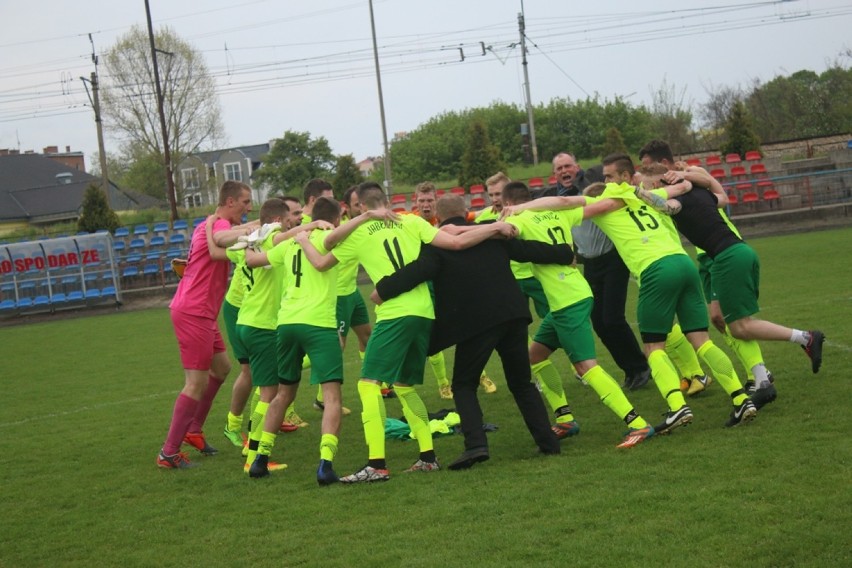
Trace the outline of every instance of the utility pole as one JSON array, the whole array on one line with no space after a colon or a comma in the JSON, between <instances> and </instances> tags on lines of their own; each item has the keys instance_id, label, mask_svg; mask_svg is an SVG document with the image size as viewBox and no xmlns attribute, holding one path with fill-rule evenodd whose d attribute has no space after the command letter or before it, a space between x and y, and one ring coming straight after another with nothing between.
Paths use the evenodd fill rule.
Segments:
<instances>
[{"instance_id":1,"label":"utility pole","mask_svg":"<svg viewBox=\"0 0 852 568\"><path fill-rule=\"evenodd\" d=\"M99 86L97 70L98 60L95 50L91 34L89 34L90 43L92 44L92 60L95 66L95 71L91 73L91 77L89 81L92 87L92 92L90 100L94 109L99 151L99 157L102 181L102 188L106 201L108 207L111 208L109 192L109 182L107 166L107 160L104 143L102 122L100 110L99 97ZM86 79L82 76L80 79L85 83Z\"/></svg>"},{"instance_id":2,"label":"utility pole","mask_svg":"<svg viewBox=\"0 0 852 568\"><path fill-rule=\"evenodd\" d=\"M149 37L153 66L155 85L161 129L166 173L167 192L167 196L170 208L170 222L173 223L178 217L176 202L176 195L171 162L171 155L169 145L169 136L164 111L164 100L160 83L156 49L149 4L149 0L145 0L145 4Z\"/></svg>"},{"instance_id":3,"label":"utility pole","mask_svg":"<svg viewBox=\"0 0 852 568\"><path fill-rule=\"evenodd\" d=\"M385 194L389 196L392 188L391 173L391 159L390 157L386 123L379 61L378 55L374 17L372 0L369 2L372 37L378 92L383 139L384 151L384 157L383 162L385 182L384 183Z\"/></svg>"},{"instance_id":4,"label":"utility pole","mask_svg":"<svg viewBox=\"0 0 852 568\"><path fill-rule=\"evenodd\" d=\"M530 83L528 74L527 51L525 40L525 24L523 8L523 2L521 2L522 12L518 13L518 17L520 36L520 41L522 56L522 63L524 75L526 103L528 117L530 136L530 142L534 165L538 165L538 153L536 141L533 114L533 110L530 91Z\"/></svg>"}]
</instances>

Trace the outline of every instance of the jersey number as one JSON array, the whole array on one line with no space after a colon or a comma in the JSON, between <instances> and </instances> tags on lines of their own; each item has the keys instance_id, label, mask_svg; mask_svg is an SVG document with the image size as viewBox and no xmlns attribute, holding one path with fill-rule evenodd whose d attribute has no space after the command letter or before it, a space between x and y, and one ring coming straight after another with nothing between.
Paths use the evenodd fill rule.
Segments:
<instances>
[{"instance_id":1,"label":"jersey number","mask_svg":"<svg viewBox=\"0 0 852 568\"><path fill-rule=\"evenodd\" d=\"M292 273L296 278L295 287L299 288L301 283L302 271L302 251L303 250L299 249L296 254L293 258L292 265Z\"/></svg>"},{"instance_id":2,"label":"jersey number","mask_svg":"<svg viewBox=\"0 0 852 568\"><path fill-rule=\"evenodd\" d=\"M554 245L563 244L567 244L563 228L559 226L555 226L547 229L547 233L549 237Z\"/></svg>"},{"instance_id":3,"label":"jersey number","mask_svg":"<svg viewBox=\"0 0 852 568\"><path fill-rule=\"evenodd\" d=\"M401 270L405 265L400 245L397 237L393 238L393 251L391 248L391 241L387 240L384 241L384 247L389 259L393 266L395 271Z\"/></svg>"},{"instance_id":4,"label":"jersey number","mask_svg":"<svg viewBox=\"0 0 852 568\"><path fill-rule=\"evenodd\" d=\"M246 266L242 266L241 270L244 277L245 286L247 291L251 290L254 284L254 280L253 269Z\"/></svg>"},{"instance_id":5,"label":"jersey number","mask_svg":"<svg viewBox=\"0 0 852 568\"><path fill-rule=\"evenodd\" d=\"M659 227L659 223L655 217L646 210L647 206L643 205L639 210L635 212L628 208L628 213L639 229L640 231L653 230L657 229Z\"/></svg>"}]
</instances>

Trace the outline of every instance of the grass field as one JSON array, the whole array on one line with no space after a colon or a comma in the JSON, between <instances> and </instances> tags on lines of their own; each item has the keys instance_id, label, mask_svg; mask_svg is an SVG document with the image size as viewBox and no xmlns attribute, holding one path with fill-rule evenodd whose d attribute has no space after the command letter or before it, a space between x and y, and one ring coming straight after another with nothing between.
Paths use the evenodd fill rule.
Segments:
<instances>
[{"instance_id":1,"label":"grass field","mask_svg":"<svg viewBox=\"0 0 852 568\"><path fill-rule=\"evenodd\" d=\"M674 566L679 567L852 566L852 415L848 409L852 400L852 229L754 240L762 261L763 317L797 327L820 327L827 335L824 369L815 377L801 349L789 343L764 344L765 358L776 379L779 395L749 426L723 429L730 403L718 384L691 402L695 423L627 451L614 449L624 428L590 391L571 378L563 353L556 358L583 434L564 442L562 456L539 457L512 404L496 358L487 366L499 389L495 395L480 395L487 420L501 428L490 436L492 460L464 472L402 474L418 453L414 442L388 441L389 483L367 486L318 488L314 476L318 458L319 414L310 407L314 389L305 386L296 404L310 427L280 437L273 458L289 463L289 469L264 480L250 480L242 472L242 458L221 436L232 379L220 393L207 424L208 438L221 452L188 472L158 470L153 461L165 435L182 374L167 310L156 309L1 328L0 337L5 364L0 431L1 472L0 566L343 566ZM344 421L336 470L343 476L366 463L355 386L358 369L354 337L347 351L345 402L355 412ZM654 423L666 407L654 386L629 395L639 411ZM463 449L461 436L436 438L438 458L447 464ZM430 411L444 407L429 368L422 394ZM614 374L617 369L605 351L599 350L601 363ZM397 401L388 401L388 416L402 415ZM635 290L632 286L627 319L634 320Z\"/></svg>"}]
</instances>

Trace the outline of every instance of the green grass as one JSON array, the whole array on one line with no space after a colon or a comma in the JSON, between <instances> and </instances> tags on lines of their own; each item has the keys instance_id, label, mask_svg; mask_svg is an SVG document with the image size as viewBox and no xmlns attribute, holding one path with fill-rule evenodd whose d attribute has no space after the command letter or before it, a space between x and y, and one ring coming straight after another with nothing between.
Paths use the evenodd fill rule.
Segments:
<instances>
[{"instance_id":1,"label":"green grass","mask_svg":"<svg viewBox=\"0 0 852 568\"><path fill-rule=\"evenodd\" d=\"M289 469L266 480L251 481L242 473L240 453L221 436L232 381L221 391L207 424L208 437L222 451L215 458L197 458L203 467L184 472L159 470L154 464L183 377L167 311L163 308L0 328L5 364L0 444L3 477L0 486L0 566L151 566L172 563L212 566L258 565L303 566L526 566L530 565L609 566L848 566L852 563L849 530L852 525L852 445L849 441L852 359L852 262L852 229L756 240L752 243L761 255L763 316L796 327L821 327L828 337L823 371L814 377L800 348L787 343L764 344L765 359L775 376L780 397L751 424L730 431L723 427L730 405L718 385L690 403L696 416L693 425L624 452L615 449L623 427L589 390L570 378L563 353L555 356L583 433L563 444L562 456L539 457L510 400L496 357L487 366L499 392L480 396L487 419L501 428L490 436L492 460L464 472L402 474L418 453L414 442L387 441L391 482L372 486L318 488L314 479L319 439L319 414L309 407L314 390L305 385L296 408L311 426L294 434L280 435L273 458L289 463ZM358 368L354 336L346 352L345 402L355 412L344 421L336 469L343 475L362 466L366 457L355 386ZM666 409L654 386L629 395L639 411L653 421ZM436 438L436 452L446 464L463 449L460 436ZM431 410L443 407L429 368L421 395ZM619 379L609 355L600 349L601 363ZM628 320L634 320L635 287L631 287ZM389 416L400 416L398 401L388 401Z\"/></svg>"}]
</instances>

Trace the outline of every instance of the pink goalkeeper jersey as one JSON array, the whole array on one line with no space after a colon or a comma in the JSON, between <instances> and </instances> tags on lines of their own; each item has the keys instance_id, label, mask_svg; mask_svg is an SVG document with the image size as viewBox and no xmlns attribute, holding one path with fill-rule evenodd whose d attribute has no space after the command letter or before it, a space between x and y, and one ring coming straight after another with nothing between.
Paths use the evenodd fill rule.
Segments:
<instances>
[{"instance_id":1,"label":"pink goalkeeper jersey","mask_svg":"<svg viewBox=\"0 0 852 568\"><path fill-rule=\"evenodd\" d=\"M230 264L230 260L216 261L212 260L208 251L205 229L206 222L198 225L192 235L186 269L183 277L180 281L174 297L170 305L171 309L188 314L216 320L227 289ZM223 219L217 219L213 225L213 233L231 228L231 223Z\"/></svg>"}]
</instances>

